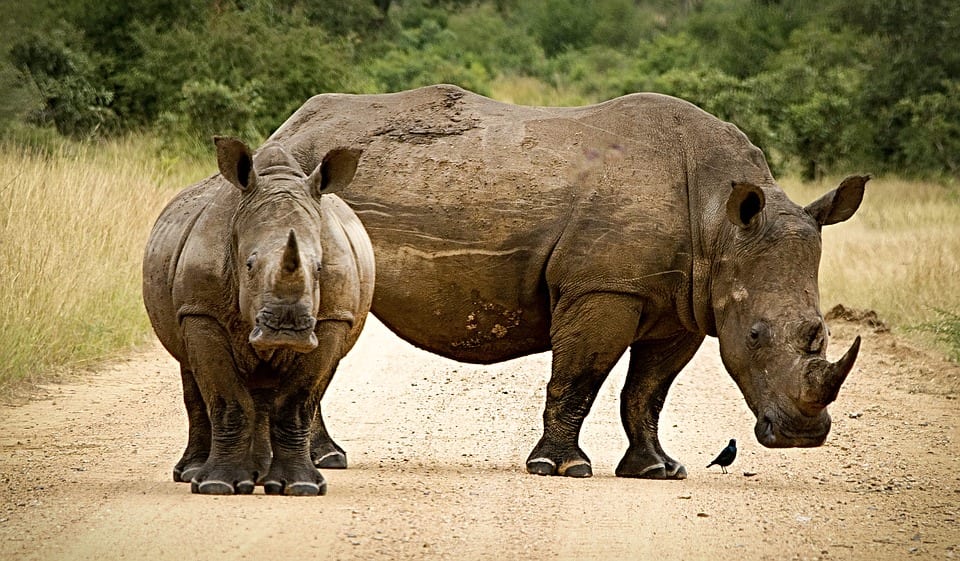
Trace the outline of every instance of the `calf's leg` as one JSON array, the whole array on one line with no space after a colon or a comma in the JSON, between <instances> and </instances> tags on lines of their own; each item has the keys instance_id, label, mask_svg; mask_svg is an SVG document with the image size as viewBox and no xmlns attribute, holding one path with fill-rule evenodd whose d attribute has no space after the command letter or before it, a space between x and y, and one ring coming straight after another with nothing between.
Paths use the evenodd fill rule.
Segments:
<instances>
[{"instance_id":1,"label":"calf's leg","mask_svg":"<svg viewBox=\"0 0 960 561\"><path fill-rule=\"evenodd\" d=\"M228 336L221 326L211 318L204 316L186 316L182 323L190 366L206 408L211 430L210 449L206 461L191 477L192 492L204 494L251 494L258 475L250 454L256 413L254 401L235 368Z\"/></svg>"}]
</instances>

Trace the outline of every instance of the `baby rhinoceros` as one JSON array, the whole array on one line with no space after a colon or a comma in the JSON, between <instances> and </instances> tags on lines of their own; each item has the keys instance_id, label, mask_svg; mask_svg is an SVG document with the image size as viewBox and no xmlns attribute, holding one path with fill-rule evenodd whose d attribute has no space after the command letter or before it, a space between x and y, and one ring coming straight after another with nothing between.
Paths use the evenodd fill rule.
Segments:
<instances>
[{"instance_id":1,"label":"baby rhinoceros","mask_svg":"<svg viewBox=\"0 0 960 561\"><path fill-rule=\"evenodd\" d=\"M239 139L215 138L220 173L179 193L160 215L147 242L143 267L143 299L155 332L165 348L179 361L189 424L189 443L174 470L174 480L191 483L192 492L207 494L247 494L260 482L268 494L324 495L327 485L316 467L346 467L345 453L328 437L319 404L338 364L357 339L371 305L374 282L374 258L370 240L356 215L338 196L328 193L353 180L360 151L333 148L309 177L278 143L267 143L254 153Z\"/></svg>"}]
</instances>

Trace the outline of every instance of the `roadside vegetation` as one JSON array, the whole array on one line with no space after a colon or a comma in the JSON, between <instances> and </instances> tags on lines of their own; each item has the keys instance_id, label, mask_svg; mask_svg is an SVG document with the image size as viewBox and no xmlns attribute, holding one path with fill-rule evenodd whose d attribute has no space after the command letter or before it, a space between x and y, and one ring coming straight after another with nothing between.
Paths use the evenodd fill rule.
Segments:
<instances>
[{"instance_id":1,"label":"roadside vegetation","mask_svg":"<svg viewBox=\"0 0 960 561\"><path fill-rule=\"evenodd\" d=\"M448 81L503 101L534 105L582 105L641 90L680 96L739 126L763 151L795 201L811 201L847 173L873 173L863 208L849 223L824 229L825 257L821 265L823 308L836 303L875 310L898 331L939 344L960 359L960 3L950 0L596 0L174 0L37 0L6 6L0 26L0 159L8 173L0 185L0 330L0 387L67 365L102 358L151 337L140 299L140 262L147 233L164 203L180 188L215 171L209 139L214 134L233 134L257 145L309 96L325 91L376 93Z\"/></svg>"},{"instance_id":2,"label":"roadside vegetation","mask_svg":"<svg viewBox=\"0 0 960 561\"><path fill-rule=\"evenodd\" d=\"M178 189L214 171L213 161L165 160L159 157L153 140L127 137L95 145L64 141L41 149L0 143L0 167L9 171L0 188L0 309L0 388L16 381L37 382L60 366L76 366L86 361L100 359L142 343L152 334L140 296L140 267L146 238L158 213Z\"/></svg>"}]
</instances>

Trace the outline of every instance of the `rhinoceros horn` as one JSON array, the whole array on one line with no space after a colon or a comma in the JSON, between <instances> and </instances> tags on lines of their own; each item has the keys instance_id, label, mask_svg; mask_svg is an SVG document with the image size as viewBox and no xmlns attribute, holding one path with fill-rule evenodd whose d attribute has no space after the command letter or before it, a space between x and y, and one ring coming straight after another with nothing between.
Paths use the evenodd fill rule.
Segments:
<instances>
[{"instance_id":1,"label":"rhinoceros horn","mask_svg":"<svg viewBox=\"0 0 960 561\"><path fill-rule=\"evenodd\" d=\"M853 366L859 353L861 339L858 335L850 348L837 362L832 363L822 359L816 359L811 362L806 373L801 391L801 401L819 408L825 407L836 399L840 388Z\"/></svg>"},{"instance_id":2,"label":"rhinoceros horn","mask_svg":"<svg viewBox=\"0 0 960 561\"><path fill-rule=\"evenodd\" d=\"M287 273L294 273L300 268L300 258L298 244L294 230L290 229L287 242L282 258L282 270Z\"/></svg>"}]
</instances>

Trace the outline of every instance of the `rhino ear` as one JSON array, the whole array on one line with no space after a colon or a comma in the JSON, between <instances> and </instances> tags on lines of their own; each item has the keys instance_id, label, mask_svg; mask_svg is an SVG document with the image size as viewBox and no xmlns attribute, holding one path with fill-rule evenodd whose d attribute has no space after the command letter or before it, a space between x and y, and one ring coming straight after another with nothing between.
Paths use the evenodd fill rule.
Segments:
<instances>
[{"instance_id":1,"label":"rhino ear","mask_svg":"<svg viewBox=\"0 0 960 561\"><path fill-rule=\"evenodd\" d=\"M214 141L216 148L219 171L225 179L242 191L246 191L252 188L255 182L255 177L252 152L244 142L235 138L215 136Z\"/></svg>"},{"instance_id":2,"label":"rhino ear","mask_svg":"<svg viewBox=\"0 0 960 561\"><path fill-rule=\"evenodd\" d=\"M335 148L325 155L322 162L308 177L307 183L312 193L316 196L328 193L335 193L340 191L352 181L355 175L362 150L350 148Z\"/></svg>"},{"instance_id":3,"label":"rhino ear","mask_svg":"<svg viewBox=\"0 0 960 561\"><path fill-rule=\"evenodd\" d=\"M805 210L822 226L829 225L844 221L850 218L860 206L864 193L865 184L870 178L869 174L862 176L850 176L843 180L838 188L829 192L807 206Z\"/></svg>"},{"instance_id":4,"label":"rhino ear","mask_svg":"<svg viewBox=\"0 0 960 561\"><path fill-rule=\"evenodd\" d=\"M747 228L757 221L765 205L765 196L761 188L750 183L732 182L732 190L726 205L727 218L735 225L742 228Z\"/></svg>"}]
</instances>

